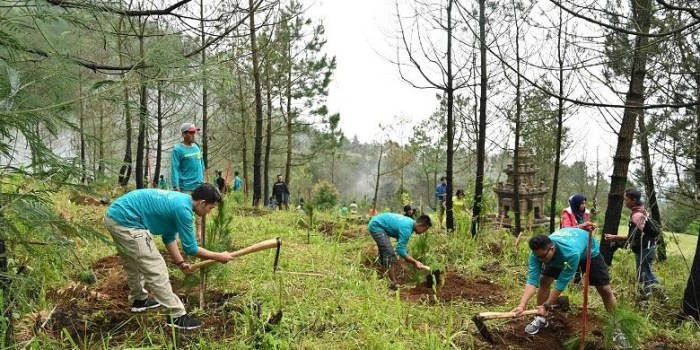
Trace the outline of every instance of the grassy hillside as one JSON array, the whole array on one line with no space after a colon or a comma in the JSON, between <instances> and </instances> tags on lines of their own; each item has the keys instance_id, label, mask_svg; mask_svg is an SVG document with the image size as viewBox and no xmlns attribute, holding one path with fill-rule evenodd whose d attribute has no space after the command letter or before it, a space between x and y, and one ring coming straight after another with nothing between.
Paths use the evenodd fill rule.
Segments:
<instances>
[{"instance_id":1,"label":"grassy hillside","mask_svg":"<svg viewBox=\"0 0 700 350\"><path fill-rule=\"evenodd\" d=\"M388 282L377 273L375 245L362 221L328 214L317 215L310 230L308 216L294 212L272 212L235 207L230 202L225 209L232 221L217 234L225 238L214 241L214 249L235 250L269 238L281 237L283 244L277 273L273 273L274 249L243 256L227 265L218 264L208 270L209 291L205 294L205 308L199 309L198 274L186 277L171 264L171 279L188 310L205 322L205 326L195 331L174 333L164 325L164 315L159 308L137 316L127 312L126 283L113 247L101 242L79 242L80 253L66 260L78 260L97 277L94 284L85 283L85 272L65 271L63 281L46 287L43 306L19 320L15 332L21 343L35 349L125 349L129 348L150 349L174 348L187 349L525 349L563 348L562 342L577 335L580 325L581 286L571 286L565 293L571 299L572 309L569 313L554 315L552 326L532 337L522 332L530 318L486 321L497 342L494 346L483 340L470 318L482 311L508 311L517 305L526 275L527 244L524 237L519 243L506 232L493 229L474 241L461 228L455 235L430 229L426 235L412 237L409 253L443 272L444 281L434 289L424 286L425 274L405 265L400 278L404 286L397 291L388 290ZM689 260L697 237L676 235L679 243L671 246L669 260L656 266L671 299L665 304L655 299L642 305L635 302L633 254L618 250L611 272L613 287L622 307L644 317L640 338L645 349L700 349L696 325L672 323L674 311L678 310L688 271L679 251ZM589 348L604 349L606 318L600 297L591 289L589 320ZM63 215L99 226L104 207L75 205L61 208ZM207 219L210 230L217 226L214 213Z\"/></svg>"}]
</instances>

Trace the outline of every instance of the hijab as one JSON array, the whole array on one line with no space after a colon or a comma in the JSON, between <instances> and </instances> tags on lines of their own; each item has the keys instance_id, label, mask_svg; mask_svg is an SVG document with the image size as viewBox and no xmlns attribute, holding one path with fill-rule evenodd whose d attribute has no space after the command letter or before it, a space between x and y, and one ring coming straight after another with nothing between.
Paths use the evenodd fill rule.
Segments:
<instances>
[{"instance_id":1,"label":"hijab","mask_svg":"<svg viewBox=\"0 0 700 350\"><path fill-rule=\"evenodd\" d=\"M569 199L569 204L572 211L575 215L578 224L585 223L585 209L580 211L580 207L582 203L586 202L586 197L580 194L573 194Z\"/></svg>"}]
</instances>

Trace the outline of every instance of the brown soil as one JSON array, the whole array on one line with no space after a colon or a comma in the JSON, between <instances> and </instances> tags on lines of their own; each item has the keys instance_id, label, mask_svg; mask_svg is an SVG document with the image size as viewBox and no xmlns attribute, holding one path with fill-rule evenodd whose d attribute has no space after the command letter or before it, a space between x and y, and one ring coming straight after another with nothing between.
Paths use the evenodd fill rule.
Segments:
<instances>
[{"instance_id":1,"label":"brown soil","mask_svg":"<svg viewBox=\"0 0 700 350\"><path fill-rule=\"evenodd\" d=\"M103 341L108 341L110 347L119 345L125 341L136 342L145 338L148 334L147 330L169 333L169 329L165 327L165 310L159 309L137 314L131 313L128 298L129 291L121 264L121 259L117 256L109 256L96 261L92 266L97 282L90 287L76 282L62 289L49 291L48 297L56 306L52 313L43 311L29 315L20 324L27 325L16 331L21 339L28 340L34 334L41 332L48 336L56 339L65 338L66 333L79 344L85 341L101 345ZM238 314L249 315L263 324L262 306L244 305L245 301L237 298L238 294L209 290L204 314L195 315L204 322L203 327L193 331L177 332L177 345L197 344L203 337L212 341L217 341L232 337L237 331L234 326L233 318ZM191 309L193 305L199 305L198 290L194 289L188 294L184 293L181 282L171 280L174 290L181 298L187 308ZM267 330L281 321L282 312L271 315L265 327ZM39 327L45 322L44 328Z\"/></svg>"},{"instance_id":2,"label":"brown soil","mask_svg":"<svg viewBox=\"0 0 700 350\"><path fill-rule=\"evenodd\" d=\"M436 286L435 290L426 283L419 284L412 288L400 290L402 299L409 301L416 302L424 300L433 301L436 299L442 301L448 301L456 299L461 299L480 304L489 305L500 303L504 301L503 288L485 279L470 280L455 272L449 271L443 274L444 281Z\"/></svg>"},{"instance_id":3,"label":"brown soil","mask_svg":"<svg viewBox=\"0 0 700 350\"><path fill-rule=\"evenodd\" d=\"M355 225L348 222L344 224L341 222L325 221L316 222L316 230L322 234L329 237L338 238L342 242L346 242L364 236L368 235L367 227L363 225Z\"/></svg>"}]
</instances>

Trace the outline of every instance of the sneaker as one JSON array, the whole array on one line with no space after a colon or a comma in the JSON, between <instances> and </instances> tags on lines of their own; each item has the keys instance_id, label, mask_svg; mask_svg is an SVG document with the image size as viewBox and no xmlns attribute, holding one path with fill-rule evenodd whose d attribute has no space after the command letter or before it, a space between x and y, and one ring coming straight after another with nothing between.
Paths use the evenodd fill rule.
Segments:
<instances>
[{"instance_id":1,"label":"sneaker","mask_svg":"<svg viewBox=\"0 0 700 350\"><path fill-rule=\"evenodd\" d=\"M545 328L549 326L549 324L548 320L544 317L540 316L536 316L530 324L526 326L525 331L527 333L531 335L538 333L540 329Z\"/></svg>"},{"instance_id":2,"label":"sneaker","mask_svg":"<svg viewBox=\"0 0 700 350\"><path fill-rule=\"evenodd\" d=\"M614 332L613 337L613 342L617 344L619 348L624 349L630 349L632 348L625 334L618 330Z\"/></svg>"},{"instance_id":3,"label":"sneaker","mask_svg":"<svg viewBox=\"0 0 700 350\"><path fill-rule=\"evenodd\" d=\"M148 309L155 308L160 306L159 302L153 299L146 299L144 300L136 300L132 303L131 312L138 313L146 311Z\"/></svg>"},{"instance_id":4,"label":"sneaker","mask_svg":"<svg viewBox=\"0 0 700 350\"><path fill-rule=\"evenodd\" d=\"M192 317L187 314L178 317L173 319L169 314L166 318L166 326L173 327L177 329L188 330L192 330L198 328L202 326L202 322L199 321Z\"/></svg>"}]
</instances>

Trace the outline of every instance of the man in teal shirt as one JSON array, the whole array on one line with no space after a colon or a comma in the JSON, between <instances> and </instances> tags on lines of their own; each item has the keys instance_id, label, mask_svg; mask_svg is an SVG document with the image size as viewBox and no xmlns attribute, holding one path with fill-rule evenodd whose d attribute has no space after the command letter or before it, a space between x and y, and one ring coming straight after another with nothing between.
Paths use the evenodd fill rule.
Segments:
<instances>
[{"instance_id":1,"label":"man in teal shirt","mask_svg":"<svg viewBox=\"0 0 700 350\"><path fill-rule=\"evenodd\" d=\"M198 186L204 183L204 167L202 150L198 144L194 142L196 133L199 129L192 123L182 123L180 130L184 140L173 148L171 160L171 180L174 190L190 193Z\"/></svg>"},{"instance_id":2,"label":"man in teal shirt","mask_svg":"<svg viewBox=\"0 0 700 350\"><path fill-rule=\"evenodd\" d=\"M240 191L242 188L242 181L239 176L239 172L235 170L234 174L233 187L233 191L236 192Z\"/></svg>"},{"instance_id":3,"label":"man in teal shirt","mask_svg":"<svg viewBox=\"0 0 700 350\"><path fill-rule=\"evenodd\" d=\"M592 239L590 271L585 271L589 236L595 228L591 222L586 229L574 228L563 228L549 235L537 235L530 239L529 244L530 249L528 278L519 305L511 311L517 315L523 312L530 298L537 292L537 306L538 314L535 318L524 330L529 334L536 334L539 330L548 326L547 313L551 310L551 306L561 294L573 277L579 266L582 266L584 272L589 274L590 285L595 286L602 299L607 311L611 312L615 310L617 306L616 299L611 287L608 269L599 250L599 243L596 239ZM616 332L615 339L620 345L628 344L625 336L621 332ZM553 291L551 289L551 284L556 280Z\"/></svg>"},{"instance_id":4,"label":"man in teal shirt","mask_svg":"<svg viewBox=\"0 0 700 350\"><path fill-rule=\"evenodd\" d=\"M212 259L224 263L232 259L227 252L213 252L198 246L194 233L194 215L205 216L222 200L221 195L217 188L210 184L203 184L196 188L191 195L182 193L157 189L142 189L132 191L116 199L107 210L105 224L115 243L127 277L127 283L130 289L129 301L132 302L131 312L140 312L162 305L168 309L166 324L175 328L188 330L200 327L202 323L188 315L182 302L172 290L165 261L153 241L153 235L160 235L170 256L183 273L190 274L190 266L183 258L177 246L178 236L183 250L187 255L196 256L202 259ZM143 288L148 285L155 299L148 299L148 292Z\"/></svg>"},{"instance_id":5,"label":"man in teal shirt","mask_svg":"<svg viewBox=\"0 0 700 350\"><path fill-rule=\"evenodd\" d=\"M372 217L368 226L370 234L377 244L379 255L379 261L382 266L384 275L388 271L391 282L390 288L397 289L396 272L396 254L412 264L419 269L429 270L430 268L410 256L407 251L408 242L413 232L417 234L421 234L428 230L432 225L430 217L426 215L421 216L415 220L405 216L393 213L383 213ZM389 238L390 237L397 239L396 251L395 252Z\"/></svg>"}]
</instances>

